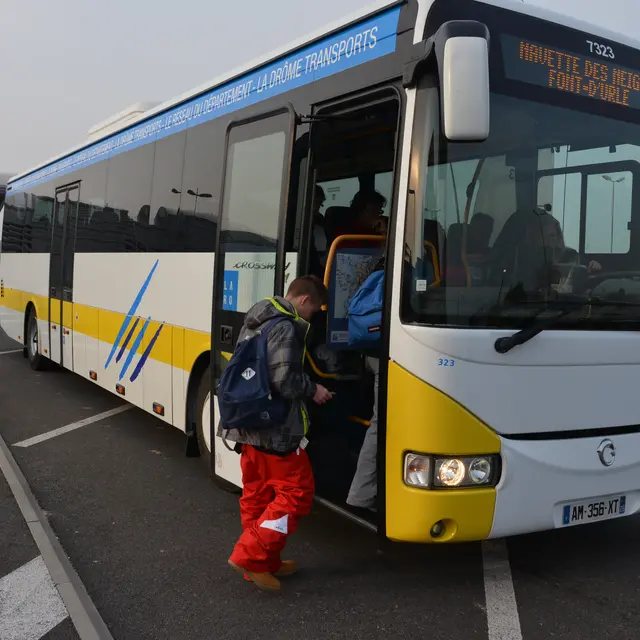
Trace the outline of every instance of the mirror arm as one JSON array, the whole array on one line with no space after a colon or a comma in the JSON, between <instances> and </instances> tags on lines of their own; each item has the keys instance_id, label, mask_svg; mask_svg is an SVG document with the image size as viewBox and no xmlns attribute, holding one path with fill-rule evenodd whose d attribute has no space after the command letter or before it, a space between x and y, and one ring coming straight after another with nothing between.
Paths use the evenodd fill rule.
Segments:
<instances>
[{"instance_id":1,"label":"mirror arm","mask_svg":"<svg viewBox=\"0 0 640 640\"><path fill-rule=\"evenodd\" d=\"M415 87L434 51L434 39L430 38L416 44L412 47L409 59L404 63L403 80L403 84L404 88L410 88Z\"/></svg>"}]
</instances>

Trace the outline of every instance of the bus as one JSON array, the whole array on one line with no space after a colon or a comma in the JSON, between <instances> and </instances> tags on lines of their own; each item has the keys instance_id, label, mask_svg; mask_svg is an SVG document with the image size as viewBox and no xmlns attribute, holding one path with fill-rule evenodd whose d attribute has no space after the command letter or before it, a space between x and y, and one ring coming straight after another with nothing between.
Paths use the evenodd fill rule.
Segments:
<instances>
[{"instance_id":1,"label":"bus","mask_svg":"<svg viewBox=\"0 0 640 640\"><path fill-rule=\"evenodd\" d=\"M0 267L0 301L4 331L20 342L33 369L62 366L183 431L186 455L201 457L218 484L236 492L241 485L239 458L217 435L216 384L232 352L247 309L264 297L283 294L294 276L319 271L330 291L328 307L315 318L305 366L310 375L337 393L333 401L313 410L309 449L320 501L392 541L430 543L473 541L578 525L631 515L640 508L640 411L633 381L640 370L638 339L640 299L640 45L593 25L508 0L387 0L138 116L123 127L14 177L8 185ZM377 432L377 509L365 512L346 506L346 497L373 409L372 382L359 351L348 348L348 303L363 275L383 251L386 257ZM386 234L352 234L354 194L374 191L385 196Z\"/></svg>"}]
</instances>

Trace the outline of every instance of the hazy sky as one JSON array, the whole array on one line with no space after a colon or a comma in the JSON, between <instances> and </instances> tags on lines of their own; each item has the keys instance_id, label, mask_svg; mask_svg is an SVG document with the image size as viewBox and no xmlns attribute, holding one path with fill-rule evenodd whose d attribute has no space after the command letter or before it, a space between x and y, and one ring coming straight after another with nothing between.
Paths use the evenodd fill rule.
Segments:
<instances>
[{"instance_id":1,"label":"hazy sky","mask_svg":"<svg viewBox=\"0 0 640 640\"><path fill-rule=\"evenodd\" d=\"M90 127L136 102L148 100L165 101L224 72L369 4L367 0L246 0L242 1L210 0L88 0L2 0L2 35L0 39L0 59L2 63L2 90L0 96L0 172L20 172L82 141ZM637 0L526 0L640 38L640 7Z\"/></svg>"}]
</instances>

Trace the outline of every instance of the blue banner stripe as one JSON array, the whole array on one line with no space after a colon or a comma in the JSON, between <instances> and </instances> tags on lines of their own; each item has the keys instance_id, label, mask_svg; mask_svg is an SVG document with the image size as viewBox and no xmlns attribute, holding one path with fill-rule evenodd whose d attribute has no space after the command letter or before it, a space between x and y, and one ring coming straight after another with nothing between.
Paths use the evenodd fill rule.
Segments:
<instances>
[{"instance_id":1,"label":"blue banner stripe","mask_svg":"<svg viewBox=\"0 0 640 640\"><path fill-rule=\"evenodd\" d=\"M164 323L160 325L140 359L133 372L130 379L131 382L135 382L150 355L153 348L157 340L164 325Z\"/></svg>"},{"instance_id":2,"label":"blue banner stripe","mask_svg":"<svg viewBox=\"0 0 640 640\"><path fill-rule=\"evenodd\" d=\"M109 365L117 349L119 344L139 306L152 278L160 260L156 260L150 272L138 293L122 325L114 343L104 367L106 369Z\"/></svg>"},{"instance_id":3,"label":"blue banner stripe","mask_svg":"<svg viewBox=\"0 0 640 640\"><path fill-rule=\"evenodd\" d=\"M136 338L124 364L119 375L120 382L124 377L130 365L138 350L151 320L150 316L145 322L141 330L136 337Z\"/></svg>"},{"instance_id":4,"label":"blue banner stripe","mask_svg":"<svg viewBox=\"0 0 640 640\"><path fill-rule=\"evenodd\" d=\"M10 184L14 194L36 184L77 170L141 145L149 143L185 129L238 110L392 53L396 50L396 33L401 8L397 7L282 58L275 62L175 107L163 113L38 170Z\"/></svg>"},{"instance_id":5,"label":"blue banner stripe","mask_svg":"<svg viewBox=\"0 0 640 640\"><path fill-rule=\"evenodd\" d=\"M123 355L125 350L130 342L134 332L139 323L140 318L136 318L134 324L128 334L119 351L115 361L117 363L119 363Z\"/></svg>"}]
</instances>

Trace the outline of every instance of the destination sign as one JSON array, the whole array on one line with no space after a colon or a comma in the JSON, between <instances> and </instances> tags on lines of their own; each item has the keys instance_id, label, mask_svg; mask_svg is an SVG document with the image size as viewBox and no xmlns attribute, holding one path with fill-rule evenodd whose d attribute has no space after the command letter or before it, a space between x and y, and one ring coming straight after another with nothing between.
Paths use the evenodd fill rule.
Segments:
<instances>
[{"instance_id":1,"label":"destination sign","mask_svg":"<svg viewBox=\"0 0 640 640\"><path fill-rule=\"evenodd\" d=\"M509 35L501 36L505 74L508 79L514 80L594 99L628 108L640 109L640 72L617 65L610 58L614 56L610 47L606 47L607 57L600 59L577 54L554 47ZM590 44L585 40L585 47Z\"/></svg>"}]
</instances>

